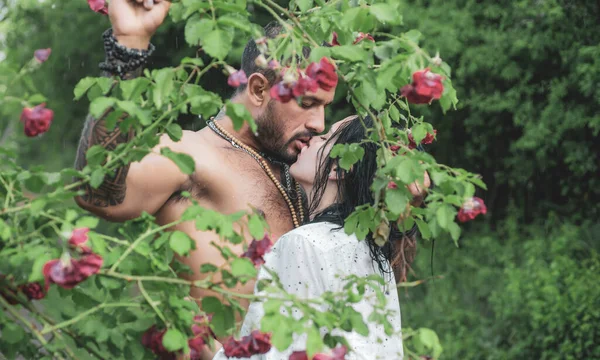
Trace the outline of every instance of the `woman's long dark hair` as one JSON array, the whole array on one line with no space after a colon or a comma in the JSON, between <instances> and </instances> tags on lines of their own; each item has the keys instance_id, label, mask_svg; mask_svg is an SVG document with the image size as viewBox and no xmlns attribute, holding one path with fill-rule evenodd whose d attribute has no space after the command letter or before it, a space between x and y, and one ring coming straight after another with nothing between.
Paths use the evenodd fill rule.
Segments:
<instances>
[{"instance_id":1,"label":"woman's long dark hair","mask_svg":"<svg viewBox=\"0 0 600 360\"><path fill-rule=\"evenodd\" d=\"M357 207L365 204L376 205L371 188L377 169L377 151L380 147L379 143L369 142L359 144L364 150L364 156L347 171L337 165L337 183L338 191L335 204L321 211L317 211L327 185L330 172L337 163L338 159L333 159L327 154L318 154L317 158L323 158L322 163L318 168L313 187L313 193L308 211L313 217L312 222L318 222L329 221L343 227L344 221ZM406 281L406 275L414 258L416 247L415 235L407 236L399 230L396 222L391 222L390 227L391 231L387 242L382 248L373 241L373 235L370 231L366 238L373 259L382 273L389 273L389 263L396 274L396 282ZM340 126L330 137L320 151L326 149L330 143L337 144L344 144L359 143L368 137L367 129L373 129L373 120L368 116L361 122L361 118L355 117Z\"/></svg>"}]
</instances>

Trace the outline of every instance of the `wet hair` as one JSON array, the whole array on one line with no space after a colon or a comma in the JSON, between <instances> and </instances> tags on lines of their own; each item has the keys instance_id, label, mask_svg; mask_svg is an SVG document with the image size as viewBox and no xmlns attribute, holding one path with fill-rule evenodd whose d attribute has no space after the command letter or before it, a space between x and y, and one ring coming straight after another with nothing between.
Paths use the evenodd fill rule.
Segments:
<instances>
[{"instance_id":1,"label":"wet hair","mask_svg":"<svg viewBox=\"0 0 600 360\"><path fill-rule=\"evenodd\" d=\"M315 217L311 222L322 222L327 221L339 225L339 230L343 227L345 219L359 206L366 204L376 205L371 188L377 169L377 151L380 147L379 143L367 142L360 144L364 151L364 156L347 171L338 166L336 167L337 177L337 193L335 203L321 211L317 211L329 180L329 175L339 159L334 159L322 153L330 143L337 144L359 143L367 138L367 128L373 128L373 120L368 116L361 122L360 118L355 117L340 126L329 138L320 151L317 157L323 160L318 168L313 187L313 193L308 212ZM368 233L366 237L372 258L377 264L382 274L390 273L388 263L395 273L397 282L406 281L406 275L414 258L416 247L415 234L405 233L399 230L396 222L390 222L390 232L388 240L385 245L381 247L375 244L372 232Z\"/></svg>"},{"instance_id":2,"label":"wet hair","mask_svg":"<svg viewBox=\"0 0 600 360\"><path fill-rule=\"evenodd\" d=\"M241 62L241 70L243 70L248 77L254 73L259 73L265 76L270 86L271 86L276 82L278 73L276 71L269 68L262 68L257 65L255 61L256 59L261 53L254 39L250 39L246 45L243 52ZM263 28L265 38L270 39L274 39L282 32L283 28L281 24L277 21L272 21ZM235 96L244 92L248 84L241 84L233 95ZM303 47L302 56L307 59L310 55L310 47ZM281 58L277 60L281 62Z\"/></svg>"}]
</instances>

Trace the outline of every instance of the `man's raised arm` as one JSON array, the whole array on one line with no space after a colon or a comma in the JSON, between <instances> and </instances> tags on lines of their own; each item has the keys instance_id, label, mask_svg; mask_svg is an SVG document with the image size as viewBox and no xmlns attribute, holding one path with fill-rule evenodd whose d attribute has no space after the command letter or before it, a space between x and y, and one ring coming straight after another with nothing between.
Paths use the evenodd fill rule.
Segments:
<instances>
[{"instance_id":1,"label":"man's raised arm","mask_svg":"<svg viewBox=\"0 0 600 360\"><path fill-rule=\"evenodd\" d=\"M76 202L82 207L108 219L118 221L136 217L143 211L154 213L183 182L186 178L171 161L156 154L149 154L139 163L129 164L117 169L113 175L107 175L101 185L95 189L87 184L82 188L85 192L82 196L76 198ZM119 76L124 79L131 79L141 75L148 53L151 37L167 15L170 3L165 0L153 0L147 1L111 0L108 11L112 26L112 33L105 33L105 46L109 49L102 67L106 76ZM87 164L85 154L91 146L100 145L109 150L113 150L120 144L130 141L134 132L122 133L117 125L111 131L106 128L105 119L111 111L107 111L101 118L96 119L90 115L86 119L77 152L75 166L77 170L82 170ZM163 140L159 147L168 145L172 147L173 143ZM139 49L144 51L138 52L130 49Z\"/></svg>"}]
</instances>

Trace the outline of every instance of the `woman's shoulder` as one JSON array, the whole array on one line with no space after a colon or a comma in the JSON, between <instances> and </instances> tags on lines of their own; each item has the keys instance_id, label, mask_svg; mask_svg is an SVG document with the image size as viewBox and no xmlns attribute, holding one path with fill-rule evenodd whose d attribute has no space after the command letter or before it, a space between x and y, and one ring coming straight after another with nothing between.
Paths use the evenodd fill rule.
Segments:
<instances>
[{"instance_id":1,"label":"woman's shoulder","mask_svg":"<svg viewBox=\"0 0 600 360\"><path fill-rule=\"evenodd\" d=\"M304 242L305 244L315 248L322 252L334 251L339 248L348 248L348 246L356 245L358 246L360 242L355 235L347 235L342 227L336 224L329 222L317 222L303 225L290 231L282 236L274 246L283 247L297 245L298 242Z\"/></svg>"}]
</instances>

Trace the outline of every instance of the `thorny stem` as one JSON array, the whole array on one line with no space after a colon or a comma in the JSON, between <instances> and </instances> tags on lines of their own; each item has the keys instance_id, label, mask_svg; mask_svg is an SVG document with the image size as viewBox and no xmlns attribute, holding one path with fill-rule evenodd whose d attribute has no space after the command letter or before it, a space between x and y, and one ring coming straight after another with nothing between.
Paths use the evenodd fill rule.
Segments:
<instances>
[{"instance_id":1,"label":"thorny stem","mask_svg":"<svg viewBox=\"0 0 600 360\"><path fill-rule=\"evenodd\" d=\"M10 312L12 316L13 316L26 326L45 348L48 344L47 340L43 337L44 331L40 332L35 326L35 325L26 319L12 306L0 295L0 304ZM54 356L60 359L64 359L58 353L54 352Z\"/></svg>"},{"instance_id":2,"label":"thorny stem","mask_svg":"<svg viewBox=\"0 0 600 360\"><path fill-rule=\"evenodd\" d=\"M170 323L167 321L162 313L157 307L154 302L144 288L142 280L138 280L137 283L139 289L146 301L152 308L159 317L162 320L166 327L169 327Z\"/></svg>"}]
</instances>

